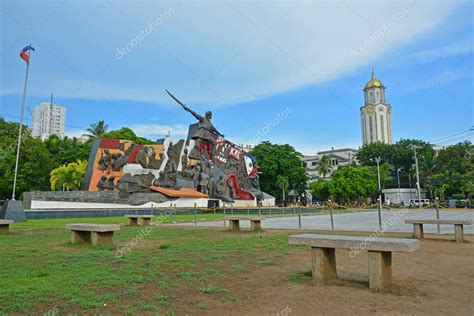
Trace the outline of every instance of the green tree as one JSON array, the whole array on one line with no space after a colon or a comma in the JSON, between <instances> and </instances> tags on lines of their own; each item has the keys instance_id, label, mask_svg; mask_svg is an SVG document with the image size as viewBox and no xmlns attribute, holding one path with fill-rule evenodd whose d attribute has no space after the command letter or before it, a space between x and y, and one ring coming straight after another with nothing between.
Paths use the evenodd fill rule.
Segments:
<instances>
[{"instance_id":1,"label":"green tree","mask_svg":"<svg viewBox=\"0 0 474 316\"><path fill-rule=\"evenodd\" d=\"M44 141L45 146L50 153L54 166L62 165L79 160L87 160L91 149L92 139L85 142L82 142L78 139L74 137L74 138L65 137L61 139L56 135L52 135Z\"/></svg>"},{"instance_id":2,"label":"green tree","mask_svg":"<svg viewBox=\"0 0 474 316\"><path fill-rule=\"evenodd\" d=\"M98 122L90 124L90 126L91 127L87 128L88 134L84 134L82 135L91 139L101 138L103 134L105 134L107 132L108 126L103 120L98 121Z\"/></svg>"},{"instance_id":3,"label":"green tree","mask_svg":"<svg viewBox=\"0 0 474 316\"><path fill-rule=\"evenodd\" d=\"M16 196L17 200L25 191L35 191L48 190L49 184L49 173L52 163L50 155L42 141L31 136L30 130L24 125L22 132L22 140L19 159L19 166L17 179ZM2 118L0 119L0 199L11 198L13 183L16 154L17 140L19 128L19 123L7 122Z\"/></svg>"},{"instance_id":4,"label":"green tree","mask_svg":"<svg viewBox=\"0 0 474 316\"><path fill-rule=\"evenodd\" d=\"M317 180L310 183L309 187L312 193L314 202L315 201L325 201L329 199L331 194L332 189L331 187L332 183L331 181L321 180Z\"/></svg>"},{"instance_id":5,"label":"green tree","mask_svg":"<svg viewBox=\"0 0 474 316\"><path fill-rule=\"evenodd\" d=\"M431 144L420 140L410 139L402 139L393 145L393 156L391 161L389 161L393 166L401 167L405 170L410 170L414 163L414 151L413 147L417 147L416 150L420 165L422 162L424 157L428 155L434 155L435 152Z\"/></svg>"},{"instance_id":6,"label":"green tree","mask_svg":"<svg viewBox=\"0 0 474 316\"><path fill-rule=\"evenodd\" d=\"M77 162L73 162L68 164L64 166L60 166L57 168L52 170L50 174L50 184L51 190L56 191L60 190L65 191L77 190L80 189L87 167L87 162L79 160Z\"/></svg>"},{"instance_id":7,"label":"green tree","mask_svg":"<svg viewBox=\"0 0 474 316\"><path fill-rule=\"evenodd\" d=\"M285 201L285 192L288 188L289 184L288 178L284 176L280 175L277 177L277 181L276 183L278 187L282 190L282 201Z\"/></svg>"},{"instance_id":8,"label":"green tree","mask_svg":"<svg viewBox=\"0 0 474 316\"><path fill-rule=\"evenodd\" d=\"M151 140L142 137L138 137L134 132L134 131L129 128L125 127L120 128L122 129L112 131L104 134L100 137L103 138L109 138L116 139L129 140L135 143L136 144L154 144L155 142Z\"/></svg>"},{"instance_id":9,"label":"green tree","mask_svg":"<svg viewBox=\"0 0 474 316\"><path fill-rule=\"evenodd\" d=\"M389 144L378 142L373 143L362 145L362 148L358 151L356 156L359 163L363 165L374 166L376 165L375 159L380 157L381 161L392 163L393 161L394 150L394 146Z\"/></svg>"},{"instance_id":10,"label":"green tree","mask_svg":"<svg viewBox=\"0 0 474 316\"><path fill-rule=\"evenodd\" d=\"M428 189L430 198L432 199L434 198L433 193L433 178L435 175L438 167L438 163L437 158L435 154L431 152L426 152L423 158L422 162L420 166L421 172L421 176Z\"/></svg>"},{"instance_id":11,"label":"green tree","mask_svg":"<svg viewBox=\"0 0 474 316\"><path fill-rule=\"evenodd\" d=\"M466 198L472 197L474 193L472 190L472 185L474 182L474 146L469 142L465 142L449 146L439 151L437 156L438 172L433 175L433 185L437 194L440 194L440 198L448 198L453 197L458 194L462 194Z\"/></svg>"},{"instance_id":12,"label":"green tree","mask_svg":"<svg viewBox=\"0 0 474 316\"><path fill-rule=\"evenodd\" d=\"M326 177L326 175L330 175L331 171L332 171L330 157L329 155L323 155L320 159L317 164L316 169L320 175L322 175L324 180Z\"/></svg>"},{"instance_id":13,"label":"green tree","mask_svg":"<svg viewBox=\"0 0 474 316\"><path fill-rule=\"evenodd\" d=\"M330 191L337 201L342 202L347 202L357 200L359 200L373 196L377 191L378 187L376 170L367 166L342 166L337 169L332 176L330 182L331 182Z\"/></svg>"},{"instance_id":14,"label":"green tree","mask_svg":"<svg viewBox=\"0 0 474 316\"><path fill-rule=\"evenodd\" d=\"M260 170L260 185L262 190L274 196L279 196L280 190L276 182L278 175L287 177L289 184L289 188L293 189L300 194L304 193L306 188L307 174L301 160L301 154L296 151L293 147L287 144L283 145L279 144L273 144L267 141L265 141L256 146L252 150L252 154L256 157Z\"/></svg>"}]
</instances>

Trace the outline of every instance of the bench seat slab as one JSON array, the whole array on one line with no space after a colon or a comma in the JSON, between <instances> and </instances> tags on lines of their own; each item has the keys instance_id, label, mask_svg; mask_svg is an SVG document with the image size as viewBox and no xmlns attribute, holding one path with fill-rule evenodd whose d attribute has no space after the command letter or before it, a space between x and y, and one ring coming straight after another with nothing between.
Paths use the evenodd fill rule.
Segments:
<instances>
[{"instance_id":1,"label":"bench seat slab","mask_svg":"<svg viewBox=\"0 0 474 316\"><path fill-rule=\"evenodd\" d=\"M312 272L313 284L317 284L318 281L323 280L328 280L337 278L336 258L335 249L333 248L325 248L311 247L312 267Z\"/></svg>"},{"instance_id":2,"label":"bench seat slab","mask_svg":"<svg viewBox=\"0 0 474 316\"><path fill-rule=\"evenodd\" d=\"M471 225L472 221L471 220L453 219L409 219L405 220L405 223L410 224L418 223L425 224L435 224L454 225L460 224L465 225Z\"/></svg>"},{"instance_id":3,"label":"bench seat slab","mask_svg":"<svg viewBox=\"0 0 474 316\"><path fill-rule=\"evenodd\" d=\"M370 290L380 290L388 286L392 283L392 253L390 252L368 251L368 263L369 285Z\"/></svg>"},{"instance_id":4,"label":"bench seat slab","mask_svg":"<svg viewBox=\"0 0 474 316\"><path fill-rule=\"evenodd\" d=\"M261 221L265 218L257 216L256 216L226 216L225 215L224 220L242 220L257 221Z\"/></svg>"}]
</instances>

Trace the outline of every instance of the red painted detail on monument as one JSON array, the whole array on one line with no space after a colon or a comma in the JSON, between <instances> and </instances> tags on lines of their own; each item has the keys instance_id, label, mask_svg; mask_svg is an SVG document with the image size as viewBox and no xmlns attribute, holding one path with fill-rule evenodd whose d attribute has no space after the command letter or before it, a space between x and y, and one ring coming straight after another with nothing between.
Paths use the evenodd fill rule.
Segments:
<instances>
[{"instance_id":1,"label":"red painted detail on monument","mask_svg":"<svg viewBox=\"0 0 474 316\"><path fill-rule=\"evenodd\" d=\"M234 199L247 200L254 200L255 198L253 194L240 188L239 187L237 178L235 174L231 174L226 178L225 182L226 184L230 180L232 181L232 185L235 193L234 194Z\"/></svg>"},{"instance_id":2,"label":"red painted detail on monument","mask_svg":"<svg viewBox=\"0 0 474 316\"><path fill-rule=\"evenodd\" d=\"M134 145L134 146L128 157L127 163L134 163L136 162L136 158L138 153L143 147L143 145Z\"/></svg>"},{"instance_id":3,"label":"red painted detail on monument","mask_svg":"<svg viewBox=\"0 0 474 316\"><path fill-rule=\"evenodd\" d=\"M118 149L120 145L120 140L116 139L102 139L101 138L99 147L102 148L114 149Z\"/></svg>"}]
</instances>

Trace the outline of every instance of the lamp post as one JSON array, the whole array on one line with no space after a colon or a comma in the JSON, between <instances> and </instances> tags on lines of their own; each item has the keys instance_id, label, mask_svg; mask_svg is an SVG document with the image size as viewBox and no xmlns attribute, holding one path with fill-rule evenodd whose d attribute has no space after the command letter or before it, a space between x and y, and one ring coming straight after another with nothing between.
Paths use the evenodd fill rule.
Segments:
<instances>
[{"instance_id":1,"label":"lamp post","mask_svg":"<svg viewBox=\"0 0 474 316\"><path fill-rule=\"evenodd\" d=\"M371 161L375 161L377 165L378 183L378 197L379 195L378 212L379 229L381 232L382 228L382 221L381 216L382 202L381 198L382 198L381 184L380 171L380 165L381 159L382 158L378 157Z\"/></svg>"},{"instance_id":2,"label":"lamp post","mask_svg":"<svg viewBox=\"0 0 474 316\"><path fill-rule=\"evenodd\" d=\"M397 169L397 173L398 189L398 204L402 203L401 202L400 184L400 172L402 169L403 168L399 168Z\"/></svg>"},{"instance_id":3,"label":"lamp post","mask_svg":"<svg viewBox=\"0 0 474 316\"><path fill-rule=\"evenodd\" d=\"M417 180L416 185L417 193L417 197L420 209L422 207L421 203L421 199L420 182L418 164L417 154L416 152L417 146L413 146L415 162L416 174Z\"/></svg>"}]
</instances>

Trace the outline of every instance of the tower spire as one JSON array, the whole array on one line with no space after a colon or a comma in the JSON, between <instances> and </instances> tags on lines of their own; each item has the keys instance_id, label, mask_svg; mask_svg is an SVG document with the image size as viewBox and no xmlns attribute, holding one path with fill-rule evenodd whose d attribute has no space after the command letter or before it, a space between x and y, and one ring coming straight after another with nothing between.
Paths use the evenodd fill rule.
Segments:
<instances>
[{"instance_id":1,"label":"tower spire","mask_svg":"<svg viewBox=\"0 0 474 316\"><path fill-rule=\"evenodd\" d=\"M375 77L374 68L373 66L372 69L372 74L371 79L377 79Z\"/></svg>"}]
</instances>

